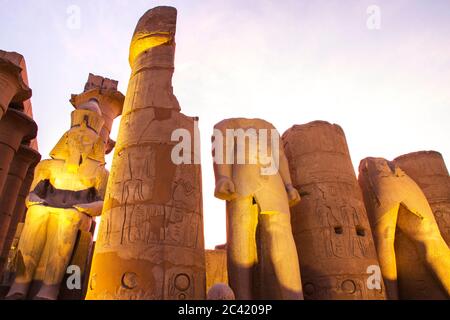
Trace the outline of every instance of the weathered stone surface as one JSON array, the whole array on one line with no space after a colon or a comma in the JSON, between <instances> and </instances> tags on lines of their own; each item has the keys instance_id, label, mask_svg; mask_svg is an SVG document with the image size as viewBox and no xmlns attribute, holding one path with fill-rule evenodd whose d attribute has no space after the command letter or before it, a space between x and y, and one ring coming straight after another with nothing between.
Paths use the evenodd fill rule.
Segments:
<instances>
[{"instance_id":1,"label":"weathered stone surface","mask_svg":"<svg viewBox=\"0 0 450 320\"><path fill-rule=\"evenodd\" d=\"M20 111L10 108L0 121L0 194L2 194L11 163L21 143L26 143L35 138L37 134L37 126L33 119Z\"/></svg>"},{"instance_id":2,"label":"weathered stone surface","mask_svg":"<svg viewBox=\"0 0 450 320\"><path fill-rule=\"evenodd\" d=\"M1 260L6 262L10 254L10 251L16 249L17 243L15 248L12 248L16 234L19 223L23 223L25 221L26 207L25 202L30 190L31 185L34 177L34 171L36 166L41 158L39 154L35 155L39 155L35 160L30 166L27 172L22 184L17 198L12 216L1 255ZM8 262L5 263L8 264Z\"/></svg>"},{"instance_id":3,"label":"weathered stone surface","mask_svg":"<svg viewBox=\"0 0 450 320\"><path fill-rule=\"evenodd\" d=\"M290 211L289 206L301 200L298 192L292 187L287 160L279 140L279 134L273 125L266 121L259 119L234 118L224 120L215 125L213 152L216 183L215 197L227 201L227 255L228 273L230 286L239 300L252 299L303 299L297 253L291 230ZM264 262L272 265L273 273L269 275L264 268L258 268L258 256L265 256ZM271 290L259 290L262 282L268 282ZM257 237L257 225L261 235ZM274 290L278 295L272 296Z\"/></svg>"},{"instance_id":4,"label":"weathered stone surface","mask_svg":"<svg viewBox=\"0 0 450 320\"><path fill-rule=\"evenodd\" d=\"M113 149L115 142L110 137L111 130L114 119L115 119L122 114L123 106L125 97L117 89L118 85L118 81L105 78L97 75L89 74L89 77L84 89L83 93L77 95L73 94L70 101L75 108L77 108L82 105L93 99L98 101L105 123L100 134L107 145L106 151L107 155Z\"/></svg>"},{"instance_id":5,"label":"weathered stone surface","mask_svg":"<svg viewBox=\"0 0 450 320\"><path fill-rule=\"evenodd\" d=\"M172 78L174 67L176 8L158 7L147 12L139 21L130 47L130 62L132 73L125 102L121 124L105 200L105 204L92 264L87 299L204 299L206 286L201 183L201 166L196 164L175 164L171 156L175 143L171 139L174 129L184 129L194 138L197 134L194 119L179 113L180 108L172 88ZM192 159L197 157L192 147Z\"/></svg>"},{"instance_id":6,"label":"weathered stone surface","mask_svg":"<svg viewBox=\"0 0 450 320\"><path fill-rule=\"evenodd\" d=\"M438 152L432 151L423 151L404 155L397 158L394 161L405 173L415 181L422 190L426 197L432 209L441 232L442 237L446 240L447 244L450 244L450 176L442 155Z\"/></svg>"},{"instance_id":7,"label":"weathered stone surface","mask_svg":"<svg viewBox=\"0 0 450 320\"><path fill-rule=\"evenodd\" d=\"M34 162L39 161L40 155L36 150L22 144L15 155L10 167L3 193L0 199L0 253L3 252L11 222L13 219L14 210L21 187L30 166ZM0 260L0 269L1 271L5 260Z\"/></svg>"},{"instance_id":8,"label":"weathered stone surface","mask_svg":"<svg viewBox=\"0 0 450 320\"><path fill-rule=\"evenodd\" d=\"M450 265L450 250L442 237L430 206L424 194L418 185L402 170L394 163L382 158L367 158L361 161L359 172L359 182L363 191L364 199L372 229L383 276L385 281L388 297L392 299L399 299L397 276L399 267L396 262L396 254L394 245L396 237L396 230L400 231L411 240L415 247L420 260L428 267L450 298L450 279L449 275Z\"/></svg>"},{"instance_id":9,"label":"weathered stone surface","mask_svg":"<svg viewBox=\"0 0 450 320\"><path fill-rule=\"evenodd\" d=\"M211 287L208 291L207 298L207 300L235 300L235 296L233 291L227 284L223 283L217 283Z\"/></svg>"},{"instance_id":10,"label":"weathered stone surface","mask_svg":"<svg viewBox=\"0 0 450 320\"><path fill-rule=\"evenodd\" d=\"M282 137L291 172L293 184L302 197L301 203L292 209L292 227L299 255L305 299L384 299L382 280L380 289L368 289L367 282L370 275L366 272L370 266L378 267L378 261L367 215L350 157L345 135L340 126L321 121L317 121L303 125L297 125L288 130Z\"/></svg>"},{"instance_id":11,"label":"weathered stone surface","mask_svg":"<svg viewBox=\"0 0 450 320\"><path fill-rule=\"evenodd\" d=\"M14 280L15 274L17 269L18 253L18 245L23 228L24 223L18 223L8 254L3 272L1 281L0 286L3 288L4 294L2 294L2 299L7 295L8 291Z\"/></svg>"},{"instance_id":12,"label":"weathered stone surface","mask_svg":"<svg viewBox=\"0 0 450 320\"><path fill-rule=\"evenodd\" d=\"M79 289L77 288L68 287L68 279L70 285L72 282L69 278L74 273L66 274L61 284L58 300L83 300L85 296L87 288L86 283L86 278L89 274L88 268L90 265L90 260L93 248L93 235L91 232L83 230L79 230L77 238L73 252L72 257L69 263L69 266L75 266L79 268L81 277L80 282L81 287Z\"/></svg>"},{"instance_id":13,"label":"weathered stone surface","mask_svg":"<svg viewBox=\"0 0 450 320\"><path fill-rule=\"evenodd\" d=\"M23 56L17 53L0 50L0 120L3 116L11 103L22 103L31 97L31 90L28 86L26 76L23 72L24 68L24 61Z\"/></svg>"},{"instance_id":14,"label":"weathered stone surface","mask_svg":"<svg viewBox=\"0 0 450 320\"><path fill-rule=\"evenodd\" d=\"M214 250L206 250L205 254L206 274L206 292L209 292L212 286L218 283L228 284L227 261L226 254L227 256L226 250L221 250L218 249Z\"/></svg>"},{"instance_id":15,"label":"weathered stone surface","mask_svg":"<svg viewBox=\"0 0 450 320\"><path fill-rule=\"evenodd\" d=\"M422 151L404 155L397 158L394 161L403 171L417 183L424 193L431 207L442 236L448 245L450 245L450 177L443 158L440 153L433 151ZM399 295L400 299L412 299L416 300L431 299L446 299L447 295L443 289L426 266L421 261L413 242L404 234L397 229L395 244L396 257L398 277Z\"/></svg>"}]
</instances>

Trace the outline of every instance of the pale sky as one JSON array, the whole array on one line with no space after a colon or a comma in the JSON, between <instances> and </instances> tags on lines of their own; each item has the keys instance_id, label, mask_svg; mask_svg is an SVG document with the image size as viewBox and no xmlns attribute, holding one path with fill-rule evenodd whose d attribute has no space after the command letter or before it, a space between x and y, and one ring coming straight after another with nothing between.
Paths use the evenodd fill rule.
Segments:
<instances>
[{"instance_id":1,"label":"pale sky","mask_svg":"<svg viewBox=\"0 0 450 320\"><path fill-rule=\"evenodd\" d=\"M206 247L211 248L226 241L225 226L225 204L213 197L214 184L210 141L213 125L223 119L234 117L258 117L272 122L282 133L294 124L301 124L316 120L324 120L341 125L345 131L355 169L363 157L376 156L392 159L405 153L423 150L438 150L450 164L449 122L450 115L450 0L298 0L276 1L210 0L206 1L80 0L0 0L0 49L18 52L26 56L35 118L39 126L38 143L44 158L69 126L72 108L69 102L70 94L82 92L89 72L118 80L120 90L125 94L130 74L128 51L132 33L139 18L149 9L158 5L172 5L178 9L177 51L174 90L184 113L190 116L199 116L202 144L204 214ZM370 30L367 26L367 7L377 5L381 11L380 30ZM81 10L79 28L71 28L68 10L72 4ZM112 136L117 134L118 120Z\"/></svg>"}]
</instances>

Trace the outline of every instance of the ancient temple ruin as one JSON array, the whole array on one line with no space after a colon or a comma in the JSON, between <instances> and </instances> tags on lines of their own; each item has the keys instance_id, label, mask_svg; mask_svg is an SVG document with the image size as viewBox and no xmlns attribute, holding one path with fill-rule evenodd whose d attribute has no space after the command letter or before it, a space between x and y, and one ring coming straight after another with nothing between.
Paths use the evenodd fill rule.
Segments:
<instances>
[{"instance_id":1,"label":"ancient temple ruin","mask_svg":"<svg viewBox=\"0 0 450 320\"><path fill-rule=\"evenodd\" d=\"M321 121L293 125L281 138L272 123L261 119L233 118L222 120L213 129L223 135L223 154L231 153L232 163L214 163L216 178L215 196L225 201L227 218L227 244L205 251L203 216L202 166L200 160L198 118L184 115L172 88L172 79L175 69L175 38L177 26L177 9L164 6L148 10L140 19L132 36L129 52L130 75L126 97L118 89L118 81L90 73L83 90L69 97L74 110L70 116L70 129L60 138L46 160L42 160L37 145L38 124L33 119L32 96L24 56L14 52L0 51L0 299L93 300L229 300L237 299L376 300L450 299L450 178L443 156L435 151L424 151L403 155L392 161L373 157L362 159L357 180L344 131L339 125ZM271 129L270 141L275 135L277 144L250 143L262 131ZM277 164L275 173L261 174L268 167L260 162L262 150L269 151L267 158ZM81 286L73 289L69 285L72 267L78 268ZM105 154L115 152L110 173L106 168ZM112 133L113 121L121 116L118 137ZM245 163L239 163L239 141L244 144ZM214 162L219 149L212 139ZM291 122L302 121L300 115Z\"/></svg>"}]
</instances>

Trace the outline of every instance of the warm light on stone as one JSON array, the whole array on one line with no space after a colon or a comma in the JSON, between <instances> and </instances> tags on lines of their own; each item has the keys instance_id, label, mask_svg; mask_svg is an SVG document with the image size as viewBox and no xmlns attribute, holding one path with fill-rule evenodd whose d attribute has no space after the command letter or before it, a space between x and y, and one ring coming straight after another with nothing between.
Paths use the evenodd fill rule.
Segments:
<instances>
[{"instance_id":1,"label":"warm light on stone","mask_svg":"<svg viewBox=\"0 0 450 320\"><path fill-rule=\"evenodd\" d=\"M272 316L280 309L275 300L450 300L450 176L445 163L445 117L450 112L438 104L446 101L445 54L439 31L445 30L442 18L416 4L353 6L329 15L328 5L276 4L265 1L259 5L190 3L179 26L177 8L157 5L143 14L126 44L122 32L135 24L137 5L131 1L115 1L99 12L101 6L68 5L56 19L35 16L50 9L33 4L33 15L11 1L1 7L10 17L1 20L6 48L22 48L30 56L30 80L37 81L37 117L33 117L32 96L25 58L19 53L0 50L0 300L177 300L178 311L169 306L162 318L168 318L172 311L188 318L211 318L220 313L244 319L247 315ZM320 120L301 124L318 116L343 121L356 154L379 153L384 155L430 142L444 152L422 151L402 155L392 161L371 157L361 160L358 179L344 131L339 125ZM119 81L90 73L84 86L70 95L71 112L62 117L61 94L85 70L106 70L128 82L126 96L119 91ZM205 160L201 156L201 130L212 131L210 155ZM406 18L419 16L430 36L414 42L410 34L424 35ZM181 101L198 117L183 114L172 83L179 85ZM388 35L381 21L395 16L395 27ZM192 301L248 300L256 303L198 303ZM51 150L43 160L38 149L38 122L42 150ZM362 317L350 304L345 313ZM361 39L360 48L344 39ZM150 303L148 318L158 318ZM306 316L300 302L296 317ZM181 57L174 68L178 41ZM208 219L204 226L204 194ZM281 136L275 126L288 130ZM321 15L326 18L319 23L314 19ZM119 131L113 123L120 118Z\"/></svg>"},{"instance_id":2,"label":"warm light on stone","mask_svg":"<svg viewBox=\"0 0 450 320\"><path fill-rule=\"evenodd\" d=\"M399 294L395 246L396 230L400 231L409 238L416 248L419 258L429 269L445 291L450 297L450 279L449 275L450 265L450 250L442 237L431 208L423 192L415 182L395 163L382 158L367 158L361 161L359 172L359 182L363 191L364 199L372 229L382 272L385 281L387 294L389 299L399 299Z\"/></svg>"},{"instance_id":3,"label":"warm light on stone","mask_svg":"<svg viewBox=\"0 0 450 320\"><path fill-rule=\"evenodd\" d=\"M432 151L422 151L408 154L398 157L394 161L407 175L413 179L422 190L426 197L429 203L434 215L442 236L448 245L450 244L450 178L443 158L440 153ZM434 276L427 267L421 260L414 243L402 231L397 230L396 234L395 247L398 277L399 299L410 299L414 300L421 299L448 299L448 296Z\"/></svg>"},{"instance_id":4,"label":"warm light on stone","mask_svg":"<svg viewBox=\"0 0 450 320\"><path fill-rule=\"evenodd\" d=\"M367 269L371 266L379 266L368 219L351 160L344 132L340 126L321 121L317 121L303 125L295 125L282 136L291 170L293 183L302 197L300 204L292 209L292 225L300 262L305 299L320 300L357 300L384 299L382 279L378 279L380 287L371 289L367 285L368 274Z\"/></svg>"},{"instance_id":5,"label":"warm light on stone","mask_svg":"<svg viewBox=\"0 0 450 320\"><path fill-rule=\"evenodd\" d=\"M18 246L16 277L6 299L23 299L27 297L38 299L57 300L61 284L74 249L79 231L89 230L93 217L101 214L108 175L105 165L104 154L105 144L100 135L104 122L99 112L89 110L89 106L81 107L72 113L71 129L62 137L51 153L52 159L42 161L36 166L34 178L27 201L28 210ZM29 293L32 285L39 286L34 294Z\"/></svg>"},{"instance_id":6,"label":"warm light on stone","mask_svg":"<svg viewBox=\"0 0 450 320\"><path fill-rule=\"evenodd\" d=\"M152 41L142 40L140 35L167 32L175 34L176 8L158 7L147 12L138 22L130 51L130 61L132 70L119 131L99 232L92 263L87 298L92 300L159 299L205 299L206 295L201 178L201 167L196 164L175 164L171 158L172 150L176 144L171 138L174 130L185 128L193 138L195 134L194 118L188 117L179 112L180 108L172 87L175 45L173 40L155 47Z\"/></svg>"}]
</instances>

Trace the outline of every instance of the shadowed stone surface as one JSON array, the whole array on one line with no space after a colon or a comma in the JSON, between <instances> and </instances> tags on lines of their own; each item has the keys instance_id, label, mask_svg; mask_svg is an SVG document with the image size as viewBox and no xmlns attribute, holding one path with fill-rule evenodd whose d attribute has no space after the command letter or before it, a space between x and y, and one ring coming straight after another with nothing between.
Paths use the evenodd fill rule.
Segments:
<instances>
[{"instance_id":1,"label":"shadowed stone surface","mask_svg":"<svg viewBox=\"0 0 450 320\"><path fill-rule=\"evenodd\" d=\"M23 56L15 52L7 52L0 49L0 119L3 117L11 103L22 103L30 98L32 94L31 90L28 86L26 76L25 64Z\"/></svg>"},{"instance_id":2,"label":"shadowed stone surface","mask_svg":"<svg viewBox=\"0 0 450 320\"><path fill-rule=\"evenodd\" d=\"M450 250L441 235L431 208L424 194L418 185L395 163L382 158L367 158L362 160L359 169L359 182L363 191L364 199L372 229L382 272L386 285L388 297L392 299L401 298L401 288L399 292L397 279L398 269L394 244L396 239L396 231L400 231L411 240L421 261L428 267L450 298Z\"/></svg>"},{"instance_id":3,"label":"shadowed stone surface","mask_svg":"<svg viewBox=\"0 0 450 320\"><path fill-rule=\"evenodd\" d=\"M11 226L11 222L16 218L13 217L14 211L20 191L26 175L30 166L33 163L40 160L40 154L33 149L22 144L15 155L10 167L3 194L0 200L0 254L8 244L6 242L10 226L11 227L15 228L15 226ZM2 269L4 261L2 258L0 261L0 270Z\"/></svg>"},{"instance_id":4,"label":"shadowed stone surface","mask_svg":"<svg viewBox=\"0 0 450 320\"><path fill-rule=\"evenodd\" d=\"M397 158L394 161L401 169L417 183L424 193L431 207L442 236L448 245L450 244L450 178L443 158L440 153L433 151L422 151L404 155ZM421 260L413 242L403 233L397 229L395 244L398 274L399 296L402 299L414 299L418 300L427 299L446 299L447 295L441 286L435 279L432 273Z\"/></svg>"}]
</instances>

